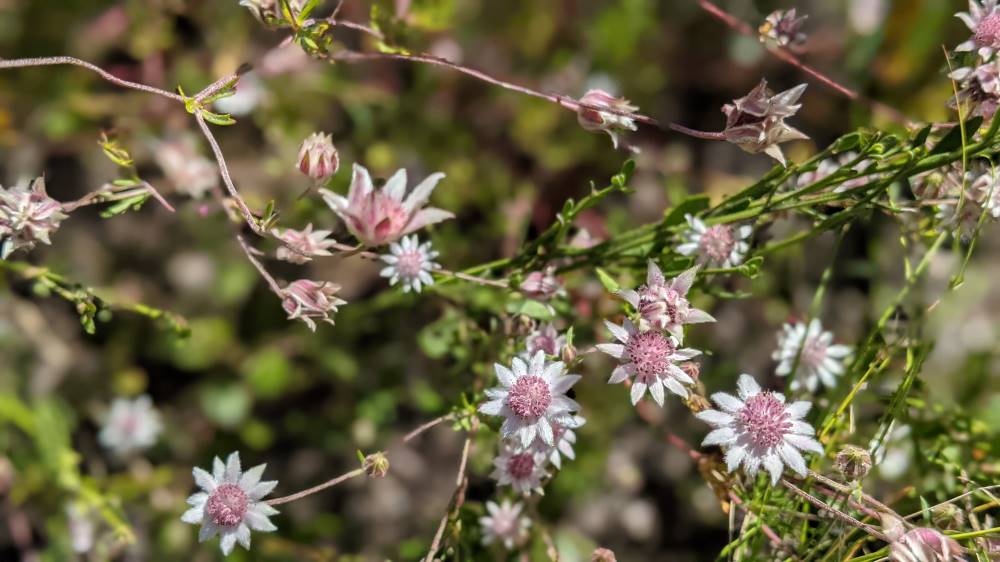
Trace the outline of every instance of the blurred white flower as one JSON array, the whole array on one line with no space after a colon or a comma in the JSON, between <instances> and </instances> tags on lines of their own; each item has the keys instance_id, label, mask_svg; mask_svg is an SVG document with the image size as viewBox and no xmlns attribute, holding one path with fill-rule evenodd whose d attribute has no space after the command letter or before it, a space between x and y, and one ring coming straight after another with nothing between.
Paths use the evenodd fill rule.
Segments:
<instances>
[{"instance_id":1,"label":"blurred white flower","mask_svg":"<svg viewBox=\"0 0 1000 562\"><path fill-rule=\"evenodd\" d=\"M237 542L246 549L250 548L251 530L269 532L277 529L268 518L279 512L261 500L275 488L277 481L260 481L266 466L262 464L242 472L238 452L232 452L224 464L217 456L214 460L212 473L196 467L192 470L195 482L203 491L191 495L186 501L191 507L180 517L183 522L201 526L198 542L203 542L217 535L221 536L220 547L224 555L229 555Z\"/></svg>"},{"instance_id":2,"label":"blurred white flower","mask_svg":"<svg viewBox=\"0 0 1000 562\"><path fill-rule=\"evenodd\" d=\"M485 546L497 542L502 543L507 550L511 550L517 546L522 545L527 539L531 522L529 518L522 515L523 506L520 502L512 504L505 498L499 505L492 501L486 502L487 516L483 516L479 520L482 531L482 541Z\"/></svg>"},{"instance_id":3,"label":"blurred white flower","mask_svg":"<svg viewBox=\"0 0 1000 562\"><path fill-rule=\"evenodd\" d=\"M547 362L545 352L537 351L528 364L519 357L513 358L511 369L497 363L493 366L501 386L486 390L487 401L481 404L478 409L481 413L505 418L500 430L503 439L514 438L524 447L529 447L537 437L550 446L555 445L554 425L572 428L575 424L573 413L579 410L579 404L565 394L582 377L574 374L565 374L565 365L561 362Z\"/></svg>"},{"instance_id":4,"label":"blurred white flower","mask_svg":"<svg viewBox=\"0 0 1000 562\"><path fill-rule=\"evenodd\" d=\"M683 241L676 249L678 253L687 256L696 255L699 263L707 263L725 268L738 266L743 262L749 249L749 244L746 240L751 236L753 230L751 225L736 226L729 224L720 224L709 227L698 218L688 214L685 218L689 227L681 234Z\"/></svg>"},{"instance_id":5,"label":"blurred white flower","mask_svg":"<svg viewBox=\"0 0 1000 562\"><path fill-rule=\"evenodd\" d=\"M640 314L642 321L658 329L666 330L677 339L679 343L683 342L683 324L714 322L714 318L706 312L690 306L687 296L697 274L698 266L689 269L667 282L661 270L653 260L648 260L647 283L636 290L626 289L617 293Z\"/></svg>"},{"instance_id":6,"label":"blurred white flower","mask_svg":"<svg viewBox=\"0 0 1000 562\"><path fill-rule=\"evenodd\" d=\"M434 279L430 273L442 267L433 261L439 255L437 251L433 250L430 240L421 244L417 236L412 235L390 245L390 254L381 255L380 259L388 265L380 271L380 275L389 279L390 285L394 285L401 280L404 292L412 291L419 293L423 286L429 286L434 284Z\"/></svg>"},{"instance_id":7,"label":"blurred white flower","mask_svg":"<svg viewBox=\"0 0 1000 562\"><path fill-rule=\"evenodd\" d=\"M284 244L276 250L276 259L298 264L303 264L311 261L313 257L322 256L331 256L329 249L336 245L336 241L329 237L332 231L328 230L319 230L313 231L313 226L310 222L303 230L286 229L282 230L275 228L270 233Z\"/></svg>"},{"instance_id":8,"label":"blurred white flower","mask_svg":"<svg viewBox=\"0 0 1000 562\"><path fill-rule=\"evenodd\" d=\"M76 502L69 502L66 506L67 528L69 534L70 542L74 552L82 554L89 552L94 546L97 523L91 510Z\"/></svg>"},{"instance_id":9,"label":"blurred white flower","mask_svg":"<svg viewBox=\"0 0 1000 562\"><path fill-rule=\"evenodd\" d=\"M671 336L667 336L657 330L639 330L630 320L625 319L622 327L605 320L606 326L620 343L598 344L597 349L619 360L620 364L614 369L608 381L609 384L616 384L632 378L631 393L631 401L634 406L648 390L658 405L664 406L664 388L683 398L687 398L689 392L683 385L691 385L695 381L676 364L688 360L700 354L697 350L686 348L678 349L677 339Z\"/></svg>"},{"instance_id":10,"label":"blurred white flower","mask_svg":"<svg viewBox=\"0 0 1000 562\"><path fill-rule=\"evenodd\" d=\"M526 297L534 300L545 301L557 296L561 296L565 295L565 291L560 280L553 273L551 269L543 271L534 271L527 274L519 287L520 292Z\"/></svg>"},{"instance_id":11,"label":"blurred white flower","mask_svg":"<svg viewBox=\"0 0 1000 562\"><path fill-rule=\"evenodd\" d=\"M956 47L955 51L974 51L984 59L990 58L1000 47L1000 8L997 4L997 0L969 0L969 12L961 12L954 14L964 22L973 34L971 38Z\"/></svg>"},{"instance_id":12,"label":"blurred white flower","mask_svg":"<svg viewBox=\"0 0 1000 562\"><path fill-rule=\"evenodd\" d=\"M529 334L525 340L527 360L539 350L543 351L546 355L551 356L559 357L567 343L567 338L565 334L560 334L552 323L547 323L538 327Z\"/></svg>"},{"instance_id":13,"label":"blurred white flower","mask_svg":"<svg viewBox=\"0 0 1000 562\"><path fill-rule=\"evenodd\" d=\"M261 102L265 94L265 88L254 71L242 75L239 80L232 95L218 99L212 104L217 112L230 114L238 117L250 114Z\"/></svg>"},{"instance_id":14,"label":"blurred white flower","mask_svg":"<svg viewBox=\"0 0 1000 562\"><path fill-rule=\"evenodd\" d=\"M814 319L807 325L803 322L785 323L777 335L778 347L772 355L773 359L779 362L774 373L782 377L793 376L790 389L797 392L803 385L810 392L815 392L820 383L829 388L835 388L838 376L844 373L844 361L851 353L851 348L845 345L833 344L833 333L823 330L819 319Z\"/></svg>"},{"instance_id":15,"label":"blurred white flower","mask_svg":"<svg viewBox=\"0 0 1000 562\"><path fill-rule=\"evenodd\" d=\"M203 198L209 191L219 186L219 171L214 161L210 160L199 154L193 136L183 136L169 141L154 142L153 147L154 158L166 177L173 185L178 192L196 199Z\"/></svg>"},{"instance_id":16,"label":"blurred white flower","mask_svg":"<svg viewBox=\"0 0 1000 562\"><path fill-rule=\"evenodd\" d=\"M162 425L159 413L155 409L149 396L144 395L131 400L124 398L118 398L114 400L98 437L99 443L119 456L123 456L146 449L154 445L162 429Z\"/></svg>"},{"instance_id":17,"label":"blurred white flower","mask_svg":"<svg viewBox=\"0 0 1000 562\"><path fill-rule=\"evenodd\" d=\"M541 482L547 475L544 465L545 461L544 455L532 449L518 449L508 443L503 443L498 455L493 461L494 469L490 477L496 480L499 486L509 486L517 493L527 495L534 493L543 494Z\"/></svg>"},{"instance_id":18,"label":"blurred white flower","mask_svg":"<svg viewBox=\"0 0 1000 562\"><path fill-rule=\"evenodd\" d=\"M777 10L768 15L759 29L760 40L765 43L770 42L782 47L801 47L808 37L801 30L808 16L798 17L795 8L788 10Z\"/></svg>"},{"instance_id":19,"label":"blurred white flower","mask_svg":"<svg viewBox=\"0 0 1000 562\"><path fill-rule=\"evenodd\" d=\"M737 382L738 398L723 392L713 394L712 399L720 410L708 409L694 415L714 428L703 440L702 446L717 445L724 449L728 472L733 472L742 465L747 475L753 478L762 466L770 475L772 484L776 485L786 465L803 478L807 473L807 466L800 451L808 451L823 455L823 447L814 437L814 428L802 419L813 405L806 400L785 404L785 396L779 393L763 392L755 380L749 374L742 374Z\"/></svg>"},{"instance_id":20,"label":"blurred white flower","mask_svg":"<svg viewBox=\"0 0 1000 562\"><path fill-rule=\"evenodd\" d=\"M405 169L400 169L379 189L375 188L367 169L355 163L353 169L352 181L346 198L327 189L319 189L324 201L346 224L349 231L367 247L377 247L393 242L428 225L437 223L455 217L450 212L435 208L424 208L438 182L446 176L442 173L435 173L420 182L406 198L407 176Z\"/></svg>"}]
</instances>

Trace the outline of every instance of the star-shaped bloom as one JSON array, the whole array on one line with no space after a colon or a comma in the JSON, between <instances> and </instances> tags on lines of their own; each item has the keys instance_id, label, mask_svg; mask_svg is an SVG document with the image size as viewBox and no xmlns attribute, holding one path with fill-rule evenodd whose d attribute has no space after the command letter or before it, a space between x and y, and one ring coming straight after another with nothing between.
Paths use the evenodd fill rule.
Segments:
<instances>
[{"instance_id":1,"label":"star-shaped bloom","mask_svg":"<svg viewBox=\"0 0 1000 562\"><path fill-rule=\"evenodd\" d=\"M959 85L959 89L956 95L948 102L952 108L956 108L961 104L968 104L971 116L981 116L985 118L991 118L995 113L1000 102L1000 57L985 61L979 61L973 66L961 67L949 73L948 77L956 81Z\"/></svg>"},{"instance_id":2,"label":"star-shaped bloom","mask_svg":"<svg viewBox=\"0 0 1000 562\"><path fill-rule=\"evenodd\" d=\"M333 283L303 279L292 282L282 290L282 306L288 314L288 320L301 319L311 331L316 331L315 319L334 325L332 315L336 313L339 306L347 302L335 296L340 286Z\"/></svg>"},{"instance_id":3,"label":"star-shaped bloom","mask_svg":"<svg viewBox=\"0 0 1000 562\"><path fill-rule=\"evenodd\" d=\"M706 312L690 306L687 295L697 275L698 266L692 267L671 280L667 281L659 267L652 259L648 263L646 284L636 290L626 289L617 293L638 312L643 322L660 330L666 330L677 339L679 343L683 341L683 325L710 322L716 322L714 318Z\"/></svg>"},{"instance_id":4,"label":"star-shaped bloom","mask_svg":"<svg viewBox=\"0 0 1000 562\"><path fill-rule=\"evenodd\" d=\"M802 107L797 102L806 88L806 83L774 95L767 87L766 80L762 79L758 86L745 96L723 106L722 110L727 119L723 134L726 140L751 153L764 152L785 166L786 161L779 145L787 141L808 139L808 136L785 123L785 119L795 114Z\"/></svg>"},{"instance_id":5,"label":"star-shaped bloom","mask_svg":"<svg viewBox=\"0 0 1000 562\"><path fill-rule=\"evenodd\" d=\"M51 244L50 235L58 228L61 221L67 218L60 203L47 195L44 178L40 177L28 183L22 182L7 190L0 185L0 259L7 259L12 252L21 248L30 249L37 243Z\"/></svg>"},{"instance_id":6,"label":"star-shaped bloom","mask_svg":"<svg viewBox=\"0 0 1000 562\"><path fill-rule=\"evenodd\" d=\"M562 456L571 460L575 459L575 452L572 446L577 442L576 434L574 430L584 425L586 421L582 416L575 415L569 425L563 426L558 423L553 423L554 441L554 445L547 445L541 439L536 438L533 446L539 452L543 454L548 461L558 469L562 468L561 467Z\"/></svg>"},{"instance_id":7,"label":"star-shaped bloom","mask_svg":"<svg viewBox=\"0 0 1000 562\"><path fill-rule=\"evenodd\" d=\"M665 397L664 388L683 398L688 398L688 391L683 385L693 385L694 381L677 363L688 360L700 354L696 349L679 348L677 339L654 329L640 330L626 318L622 327L605 320L606 326L620 343L598 344L597 349L619 360L620 364L614 369L607 383L616 384L632 378L631 401L633 405L641 399L647 389L657 404L663 406Z\"/></svg>"},{"instance_id":8,"label":"star-shaped bloom","mask_svg":"<svg viewBox=\"0 0 1000 562\"><path fill-rule=\"evenodd\" d=\"M115 399L108 414L98 438L99 442L118 456L125 456L133 452L144 450L154 445L162 428L159 412L155 409L149 396L144 395L132 400L121 398Z\"/></svg>"},{"instance_id":9,"label":"star-shaped bloom","mask_svg":"<svg viewBox=\"0 0 1000 562\"><path fill-rule=\"evenodd\" d=\"M429 286L434 284L434 280L430 273L442 267L433 261L439 254L433 249L430 240L420 244L417 235L412 235L390 245L390 254L380 256L381 260L388 265L379 272L381 276L389 279L390 285L394 285L398 282L402 281L404 292L412 291L419 293L423 286Z\"/></svg>"},{"instance_id":10,"label":"star-shaped bloom","mask_svg":"<svg viewBox=\"0 0 1000 562\"><path fill-rule=\"evenodd\" d=\"M286 229L284 230L274 229L270 232L285 245L278 248L276 252L277 259L299 264L303 264L311 261L313 257L322 256L331 256L329 249L336 245L336 241L330 238L331 230L319 230L313 231L313 226L310 222L303 230Z\"/></svg>"},{"instance_id":11,"label":"star-shaped bloom","mask_svg":"<svg viewBox=\"0 0 1000 562\"><path fill-rule=\"evenodd\" d=\"M971 38L956 47L956 51L974 51L983 59L989 59L1000 47L1000 10L997 0L969 0L969 12L961 12L954 14L964 22L973 34Z\"/></svg>"},{"instance_id":12,"label":"star-shaped bloom","mask_svg":"<svg viewBox=\"0 0 1000 562\"><path fill-rule=\"evenodd\" d=\"M528 359L540 350L549 356L559 357L567 343L567 338L565 334L561 334L552 323L547 323L538 327L529 334L525 339L526 353Z\"/></svg>"},{"instance_id":13,"label":"star-shaped bloom","mask_svg":"<svg viewBox=\"0 0 1000 562\"><path fill-rule=\"evenodd\" d=\"M728 471L733 472L742 465L747 475L754 477L762 467L770 474L772 484L776 485L786 466L801 476L807 476L807 467L801 451L806 451L823 454L823 447L813 436L815 432L813 427L803 419L811 407L811 402L799 401L786 405L784 394L762 391L756 381L748 374L742 374L737 382L738 398L727 393L719 392L712 395L712 401L720 408L704 410L696 414L698 418L716 428L703 439L702 446L719 445L724 451Z\"/></svg>"},{"instance_id":14,"label":"star-shaped bloom","mask_svg":"<svg viewBox=\"0 0 1000 562\"><path fill-rule=\"evenodd\" d=\"M262 464L242 472L238 452L232 452L224 464L217 456L214 460L212 474L196 466L193 470L194 481L203 491L191 495L186 502L191 506L181 517L182 522L201 526L198 542L203 542L217 535L221 536L220 545L223 554L229 555L237 542L249 551L251 530L266 532L277 530L268 518L279 512L261 500L274 489L278 481L260 481L266 466Z\"/></svg>"},{"instance_id":15,"label":"star-shaped bloom","mask_svg":"<svg viewBox=\"0 0 1000 562\"><path fill-rule=\"evenodd\" d=\"M531 448L520 448L508 443L504 443L499 454L493 461L494 469L490 476L497 481L498 486L509 486L517 493L527 495L534 493L543 494L542 481L547 475L545 468L545 455Z\"/></svg>"},{"instance_id":16,"label":"star-shaped bloom","mask_svg":"<svg viewBox=\"0 0 1000 562\"><path fill-rule=\"evenodd\" d=\"M798 390L804 385L809 392L815 392L821 382L824 386L831 388L836 386L837 379L844 371L844 361L851 353L851 348L845 345L833 344L833 333L823 330L820 319L813 319L807 326L804 322L786 323L777 334L778 347L771 357L779 363L775 371L778 376L793 376L790 387L792 391Z\"/></svg>"},{"instance_id":17,"label":"star-shaped bloom","mask_svg":"<svg viewBox=\"0 0 1000 562\"><path fill-rule=\"evenodd\" d=\"M566 396L566 392L582 377L574 374L565 374L565 366L561 361L547 362L544 351L537 351L528 363L517 357L513 358L510 369L498 363L494 365L496 374L501 386L486 390L487 401L480 405L479 410L483 414L504 417L500 432L503 438L515 438L524 447L529 447L537 437L550 447L555 445L554 424L566 427L575 427L575 413L580 407L577 402Z\"/></svg>"},{"instance_id":18,"label":"star-shaped bloom","mask_svg":"<svg viewBox=\"0 0 1000 562\"><path fill-rule=\"evenodd\" d=\"M699 262L712 264L723 268L734 267L743 263L750 246L747 241L753 232L751 225L735 226L731 224L720 224L709 227L700 219L688 214L684 216L689 227L681 233L683 242L676 248L677 252L685 256L696 255Z\"/></svg>"},{"instance_id":19,"label":"star-shaped bloom","mask_svg":"<svg viewBox=\"0 0 1000 562\"><path fill-rule=\"evenodd\" d=\"M512 504L509 500L504 499L499 505L491 500L486 503L487 515L480 518L479 520L482 531L482 543L487 546L496 542L503 544L506 549L510 550L524 543L527 539L531 522L529 518L522 515L523 504L519 503Z\"/></svg>"},{"instance_id":20,"label":"star-shaped bloom","mask_svg":"<svg viewBox=\"0 0 1000 562\"><path fill-rule=\"evenodd\" d=\"M808 37L801 30L808 16L798 17L795 8L788 10L777 10L769 14L759 29L760 38L763 43L771 42L779 46L796 48L802 46Z\"/></svg>"},{"instance_id":21,"label":"star-shaped bloom","mask_svg":"<svg viewBox=\"0 0 1000 562\"><path fill-rule=\"evenodd\" d=\"M353 168L352 181L346 198L327 189L320 190L325 202L344 220L349 231L367 247L376 247L391 243L426 226L455 217L452 213L436 208L424 208L438 182L446 176L442 173L435 173L423 180L407 196L407 175L405 169L400 169L379 189L375 189L368 170L356 163Z\"/></svg>"}]
</instances>

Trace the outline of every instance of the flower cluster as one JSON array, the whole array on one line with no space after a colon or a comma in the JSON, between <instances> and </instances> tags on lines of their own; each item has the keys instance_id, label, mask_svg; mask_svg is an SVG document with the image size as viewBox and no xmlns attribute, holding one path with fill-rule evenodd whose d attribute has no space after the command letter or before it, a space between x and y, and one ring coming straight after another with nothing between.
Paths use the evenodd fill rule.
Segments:
<instances>
[{"instance_id":1,"label":"flower cluster","mask_svg":"<svg viewBox=\"0 0 1000 562\"><path fill-rule=\"evenodd\" d=\"M21 248L30 249L37 243L51 244L50 236L59 226L60 222L68 216L62 212L62 205L46 193L44 178L40 177L28 183L20 183L12 188L4 188L0 185L0 259L7 259L11 253Z\"/></svg>"},{"instance_id":2,"label":"flower cluster","mask_svg":"<svg viewBox=\"0 0 1000 562\"><path fill-rule=\"evenodd\" d=\"M648 260L646 284L635 290L621 290L617 293L639 313L641 326L651 326L668 332L680 342L683 342L683 326L687 324L714 322L714 318L706 312L692 307L687 299L687 295L697 275L698 267L689 268L668 283L659 267L653 260Z\"/></svg>"},{"instance_id":3,"label":"flower cluster","mask_svg":"<svg viewBox=\"0 0 1000 562\"><path fill-rule=\"evenodd\" d=\"M297 167L300 172L318 183L324 182L335 174L339 167L339 155L332 141L332 135L316 132L308 136L303 142L299 150Z\"/></svg>"},{"instance_id":4,"label":"flower cluster","mask_svg":"<svg viewBox=\"0 0 1000 562\"><path fill-rule=\"evenodd\" d=\"M1000 45L1000 8L997 4L997 0L969 0L969 12L960 12L955 15L963 21L973 34L968 40L958 45L954 50L959 54L969 54L966 64L952 71L948 76L960 84L960 89L956 98L952 100L952 106L968 102L973 114L989 118L995 113L1000 102L1000 60L996 55Z\"/></svg>"},{"instance_id":5,"label":"flower cluster","mask_svg":"<svg viewBox=\"0 0 1000 562\"><path fill-rule=\"evenodd\" d=\"M334 321L332 317L337 311L337 307L347 302L335 296L341 286L332 283L303 279L292 282L282 290L282 306L288 314L288 319L301 319L314 332L316 328L315 319L334 325Z\"/></svg>"},{"instance_id":6,"label":"flower cluster","mask_svg":"<svg viewBox=\"0 0 1000 562\"><path fill-rule=\"evenodd\" d=\"M969 239L982 220L989 219L995 221L1000 220L1000 175L991 163L985 161L977 160L970 163L964 174L961 164L957 163L945 168L924 173L914 178L911 185L911 189L918 200L933 207L941 224L957 231L962 238Z\"/></svg>"}]
</instances>

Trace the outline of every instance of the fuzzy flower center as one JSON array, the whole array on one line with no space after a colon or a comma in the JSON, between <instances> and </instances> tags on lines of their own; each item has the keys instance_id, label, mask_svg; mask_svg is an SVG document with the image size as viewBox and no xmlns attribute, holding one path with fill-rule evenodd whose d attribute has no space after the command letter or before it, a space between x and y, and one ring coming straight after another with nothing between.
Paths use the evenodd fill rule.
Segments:
<instances>
[{"instance_id":1,"label":"fuzzy flower center","mask_svg":"<svg viewBox=\"0 0 1000 562\"><path fill-rule=\"evenodd\" d=\"M534 456L530 453L519 453L511 456L508 461L507 466L508 473L514 478L518 480L523 480L529 478L533 473L535 465Z\"/></svg>"},{"instance_id":2,"label":"fuzzy flower center","mask_svg":"<svg viewBox=\"0 0 1000 562\"><path fill-rule=\"evenodd\" d=\"M676 349L672 341L659 332L652 330L631 335L625 347L625 357L634 367L636 373L643 378L654 377L666 372L669 363L669 359Z\"/></svg>"},{"instance_id":3,"label":"fuzzy flower center","mask_svg":"<svg viewBox=\"0 0 1000 562\"><path fill-rule=\"evenodd\" d=\"M521 418L530 419L537 419L545 413L552 400L552 395L548 383L539 376L530 375L518 378L511 387L508 397L508 405L513 412Z\"/></svg>"},{"instance_id":4,"label":"fuzzy flower center","mask_svg":"<svg viewBox=\"0 0 1000 562\"><path fill-rule=\"evenodd\" d=\"M403 277L412 279L417 277L422 269L424 260L420 251L416 250L404 251L398 255L397 268L398 273Z\"/></svg>"},{"instance_id":5,"label":"fuzzy flower center","mask_svg":"<svg viewBox=\"0 0 1000 562\"><path fill-rule=\"evenodd\" d=\"M735 245L735 240L733 228L729 225L716 225L707 229L702 235L700 239L700 249L707 257L716 262L723 262L728 259Z\"/></svg>"},{"instance_id":6,"label":"fuzzy flower center","mask_svg":"<svg viewBox=\"0 0 1000 562\"><path fill-rule=\"evenodd\" d=\"M678 319L678 308L677 303L679 296L675 290L658 287L643 287L639 293L639 313L647 320L662 326L668 323L675 323ZM664 323L657 322L662 319L668 320Z\"/></svg>"},{"instance_id":7,"label":"fuzzy flower center","mask_svg":"<svg viewBox=\"0 0 1000 562\"><path fill-rule=\"evenodd\" d=\"M492 520L492 529L495 534L501 536L511 535L515 529L515 520L509 513L505 512L496 514Z\"/></svg>"},{"instance_id":8,"label":"fuzzy flower center","mask_svg":"<svg viewBox=\"0 0 1000 562\"><path fill-rule=\"evenodd\" d=\"M739 414L740 421L744 429L748 433L752 444L755 448L768 450L781 443L791 425L784 404L771 393L765 392L754 395L747 400L744 407Z\"/></svg>"},{"instance_id":9,"label":"fuzzy flower center","mask_svg":"<svg viewBox=\"0 0 1000 562\"><path fill-rule=\"evenodd\" d=\"M248 509L248 499L244 490L235 484L223 484L213 491L206 503L205 511L213 523L220 526L230 527L238 525L243 519Z\"/></svg>"},{"instance_id":10,"label":"fuzzy flower center","mask_svg":"<svg viewBox=\"0 0 1000 562\"><path fill-rule=\"evenodd\" d=\"M827 354L827 345L822 342L819 337L811 337L806 340L801 353L800 360L801 364L806 367L812 369L819 367L826 358Z\"/></svg>"},{"instance_id":11,"label":"fuzzy flower center","mask_svg":"<svg viewBox=\"0 0 1000 562\"><path fill-rule=\"evenodd\" d=\"M974 35L974 42L981 47L996 47L1000 46L1000 12L994 11L979 22Z\"/></svg>"}]
</instances>

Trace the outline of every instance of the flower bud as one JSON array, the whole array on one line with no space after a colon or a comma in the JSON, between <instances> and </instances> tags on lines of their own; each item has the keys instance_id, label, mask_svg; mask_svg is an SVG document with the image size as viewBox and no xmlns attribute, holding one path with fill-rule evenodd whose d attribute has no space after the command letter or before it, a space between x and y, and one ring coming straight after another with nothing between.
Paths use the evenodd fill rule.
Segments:
<instances>
[{"instance_id":1,"label":"flower bud","mask_svg":"<svg viewBox=\"0 0 1000 562\"><path fill-rule=\"evenodd\" d=\"M609 549L603 548L598 548L593 551L591 558L591 562L617 562L614 552Z\"/></svg>"},{"instance_id":2,"label":"flower bud","mask_svg":"<svg viewBox=\"0 0 1000 562\"><path fill-rule=\"evenodd\" d=\"M936 507L931 510L931 515L933 523L940 528L949 529L957 529L961 527L965 520L965 516L962 510L952 503L947 503Z\"/></svg>"},{"instance_id":3,"label":"flower bud","mask_svg":"<svg viewBox=\"0 0 1000 562\"><path fill-rule=\"evenodd\" d=\"M389 461L384 452L376 452L365 457L362 466L368 476L375 478L380 478L385 477L388 472L390 466Z\"/></svg>"},{"instance_id":4,"label":"flower bud","mask_svg":"<svg viewBox=\"0 0 1000 562\"><path fill-rule=\"evenodd\" d=\"M868 451L862 448L852 445L846 445L836 456L835 464L839 472L847 479L851 481L855 481L860 480L865 477L872 465L872 460Z\"/></svg>"},{"instance_id":5,"label":"flower bud","mask_svg":"<svg viewBox=\"0 0 1000 562\"><path fill-rule=\"evenodd\" d=\"M315 281L306 279L300 279L289 284L282 292L282 306L289 315L288 319L301 319L306 323L310 330L315 331L316 325L313 318L317 318L332 325L334 322L331 315L337 312L337 307L347 303L334 295L341 287L332 283Z\"/></svg>"},{"instance_id":6,"label":"flower bud","mask_svg":"<svg viewBox=\"0 0 1000 562\"><path fill-rule=\"evenodd\" d=\"M593 89L586 92L579 102L591 107L578 106L577 112L579 125L588 131L604 131L612 138L614 148L618 147L618 133L623 130L635 131L637 127L633 118L628 116L599 110L593 108L605 108L620 112L633 113L638 110L638 107L630 104L629 100L622 98L617 98L600 89Z\"/></svg>"},{"instance_id":7,"label":"flower bud","mask_svg":"<svg viewBox=\"0 0 1000 562\"><path fill-rule=\"evenodd\" d=\"M300 148L297 166L300 172L319 183L324 182L335 174L339 166L339 155L333 144L332 135L316 132L308 136L303 142Z\"/></svg>"},{"instance_id":8,"label":"flower bud","mask_svg":"<svg viewBox=\"0 0 1000 562\"><path fill-rule=\"evenodd\" d=\"M932 528L916 528L907 532L890 544L889 557L890 562L909 562L913 561L932 562L948 562L961 559L961 555L964 551L960 545L953 539Z\"/></svg>"},{"instance_id":9,"label":"flower bud","mask_svg":"<svg viewBox=\"0 0 1000 562\"><path fill-rule=\"evenodd\" d=\"M548 300L558 295L564 291L560 282L550 271L535 271L528 274L520 285L519 289L525 297L535 300L543 301Z\"/></svg>"}]
</instances>

